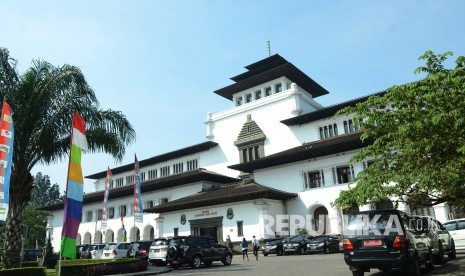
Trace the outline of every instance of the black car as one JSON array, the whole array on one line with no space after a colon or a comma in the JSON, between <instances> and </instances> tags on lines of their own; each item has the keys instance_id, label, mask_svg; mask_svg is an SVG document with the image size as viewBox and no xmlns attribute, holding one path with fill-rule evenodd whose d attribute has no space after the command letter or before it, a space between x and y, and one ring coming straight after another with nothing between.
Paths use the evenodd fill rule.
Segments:
<instances>
[{"instance_id":1,"label":"black car","mask_svg":"<svg viewBox=\"0 0 465 276\"><path fill-rule=\"evenodd\" d=\"M83 245L77 245L76 248L76 259L81 259L83 254L86 252L90 245L91 244L85 244Z\"/></svg>"},{"instance_id":2,"label":"black car","mask_svg":"<svg viewBox=\"0 0 465 276\"><path fill-rule=\"evenodd\" d=\"M148 256L151 244L154 242L152 241L146 240L148 241L137 241L132 243L130 249L129 251L128 249L128 257L133 258L141 258L148 259Z\"/></svg>"},{"instance_id":3,"label":"black car","mask_svg":"<svg viewBox=\"0 0 465 276\"><path fill-rule=\"evenodd\" d=\"M419 276L422 272L419 266L424 265L429 269L434 268L432 255L428 238L423 233L421 220L417 220L406 213L396 210L370 210L349 215L348 225L343 237L343 249L344 259L354 276L363 276L365 272L369 272L371 268L375 268L385 271L395 268L401 268L407 271L409 275Z\"/></svg>"},{"instance_id":4,"label":"black car","mask_svg":"<svg viewBox=\"0 0 465 276\"><path fill-rule=\"evenodd\" d=\"M220 261L225 265L230 265L232 261L232 251L227 247L218 243L215 239L209 236L189 236L179 239L172 239L169 244L167 257L167 261L171 266L173 268L178 268L184 264L188 264L194 268L199 268L203 262L207 266L211 266L213 261Z\"/></svg>"},{"instance_id":5,"label":"black car","mask_svg":"<svg viewBox=\"0 0 465 276\"><path fill-rule=\"evenodd\" d=\"M37 257L42 258L43 254L43 253L42 249L26 249L23 251L22 260L23 261L37 261Z\"/></svg>"},{"instance_id":6,"label":"black car","mask_svg":"<svg viewBox=\"0 0 465 276\"><path fill-rule=\"evenodd\" d=\"M313 236L307 235L297 235L284 242L283 243L284 254L288 254L292 253L301 255L306 253L307 251L307 245L309 241L313 238Z\"/></svg>"},{"instance_id":7,"label":"black car","mask_svg":"<svg viewBox=\"0 0 465 276\"><path fill-rule=\"evenodd\" d=\"M321 235L314 238L310 241L309 241L307 246L307 250L310 254L324 252L322 253L328 254L334 252L339 252L339 245L340 239L338 236L326 235Z\"/></svg>"},{"instance_id":8,"label":"black car","mask_svg":"<svg viewBox=\"0 0 465 276\"><path fill-rule=\"evenodd\" d=\"M283 255L284 253L283 244L283 240L281 239L275 239L271 240L265 241L265 243L262 247L262 252L265 257L269 255L270 254L276 254L279 256Z\"/></svg>"}]
</instances>

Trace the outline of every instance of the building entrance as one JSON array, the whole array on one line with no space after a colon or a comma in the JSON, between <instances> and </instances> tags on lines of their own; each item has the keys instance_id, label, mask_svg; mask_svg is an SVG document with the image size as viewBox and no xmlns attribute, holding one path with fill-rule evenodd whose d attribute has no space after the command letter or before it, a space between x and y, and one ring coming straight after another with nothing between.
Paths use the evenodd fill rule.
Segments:
<instances>
[{"instance_id":1,"label":"building entrance","mask_svg":"<svg viewBox=\"0 0 465 276\"><path fill-rule=\"evenodd\" d=\"M224 244L223 238L222 223L223 218L222 216L220 217L207 218L203 219L189 220L189 221L191 228L191 235L205 235L210 236L217 240L220 244Z\"/></svg>"}]
</instances>

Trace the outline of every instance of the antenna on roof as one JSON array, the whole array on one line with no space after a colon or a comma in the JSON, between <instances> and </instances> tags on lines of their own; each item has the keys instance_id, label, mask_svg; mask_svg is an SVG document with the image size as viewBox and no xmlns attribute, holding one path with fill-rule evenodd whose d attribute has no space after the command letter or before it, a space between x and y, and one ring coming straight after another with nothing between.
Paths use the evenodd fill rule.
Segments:
<instances>
[{"instance_id":1,"label":"antenna on roof","mask_svg":"<svg viewBox=\"0 0 465 276\"><path fill-rule=\"evenodd\" d=\"M267 43L268 57L272 56L271 55L271 51L270 40L268 39L266 43Z\"/></svg>"}]
</instances>

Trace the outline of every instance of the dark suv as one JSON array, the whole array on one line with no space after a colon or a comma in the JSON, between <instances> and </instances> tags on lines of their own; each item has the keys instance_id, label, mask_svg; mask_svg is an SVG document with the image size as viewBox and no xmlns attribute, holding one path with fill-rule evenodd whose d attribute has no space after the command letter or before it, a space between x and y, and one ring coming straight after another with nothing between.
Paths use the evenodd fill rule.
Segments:
<instances>
[{"instance_id":1,"label":"dark suv","mask_svg":"<svg viewBox=\"0 0 465 276\"><path fill-rule=\"evenodd\" d=\"M188 264L195 268L199 268L202 262L207 266L211 265L213 261L220 261L225 265L230 265L232 261L232 252L228 247L221 245L213 238L209 236L188 236L183 238L173 239L170 242L168 246L167 263L169 263L172 268L178 268L184 264Z\"/></svg>"},{"instance_id":2,"label":"dark suv","mask_svg":"<svg viewBox=\"0 0 465 276\"><path fill-rule=\"evenodd\" d=\"M148 256L151 244L152 244L152 241L137 241L132 243L129 251L128 252L128 257L133 258L139 258L148 259Z\"/></svg>"},{"instance_id":3,"label":"dark suv","mask_svg":"<svg viewBox=\"0 0 465 276\"><path fill-rule=\"evenodd\" d=\"M295 254L299 254L301 255L306 253L307 251L307 247L308 243L313 237L314 236L306 235L297 235L284 242L283 245L284 252L286 255L291 253Z\"/></svg>"},{"instance_id":4,"label":"dark suv","mask_svg":"<svg viewBox=\"0 0 465 276\"><path fill-rule=\"evenodd\" d=\"M371 268L377 268L383 271L389 270L392 268L401 268L408 271L408 274L417 276L421 275L420 266L424 264L428 269L434 269L433 257L430 247L429 240L424 233L422 229L422 221L414 218L406 213L396 210L370 210L349 215L348 225L343 237L343 249L344 259L354 276L363 276L365 272L369 272Z\"/></svg>"}]
</instances>

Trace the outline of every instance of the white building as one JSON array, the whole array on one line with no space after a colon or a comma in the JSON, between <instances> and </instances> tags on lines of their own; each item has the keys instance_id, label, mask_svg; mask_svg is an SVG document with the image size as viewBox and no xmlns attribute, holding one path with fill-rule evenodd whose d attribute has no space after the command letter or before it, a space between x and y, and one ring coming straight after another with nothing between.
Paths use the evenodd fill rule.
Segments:
<instances>
[{"instance_id":1,"label":"white building","mask_svg":"<svg viewBox=\"0 0 465 276\"><path fill-rule=\"evenodd\" d=\"M277 235L293 235L301 228L323 231L327 233L341 233L343 225L342 212L331 205L342 190L347 189L348 183L368 164L348 165L348 160L364 146L360 140L360 133L354 126L350 116L332 117L339 109L365 100L369 96L327 107L321 106L315 99L329 92L278 54L245 67L247 72L231 78L235 83L214 92L233 103L230 109L214 114L208 113L205 123L207 140L202 143L139 161L142 178L142 200L144 204L144 223L134 223L132 212L134 173L134 163L112 169L112 187L110 191L108 228L102 232L100 225L106 170L85 177L96 180L95 191L84 195L83 214L77 239L78 244L121 241L124 223L129 241L179 235L202 234L212 235L224 243L229 235L232 242L238 242L244 237L249 240L255 235L261 238L270 238ZM47 227L47 235L51 237L54 249L59 250L63 218L63 203L42 207L51 212ZM433 215L441 221L447 220L451 209L445 205L441 205L434 208L413 211ZM393 206L387 200L382 207L373 205L360 206L360 210ZM312 215L308 221L297 221L295 215L301 216ZM408 210L408 206L400 205L399 209Z\"/></svg>"}]
</instances>

